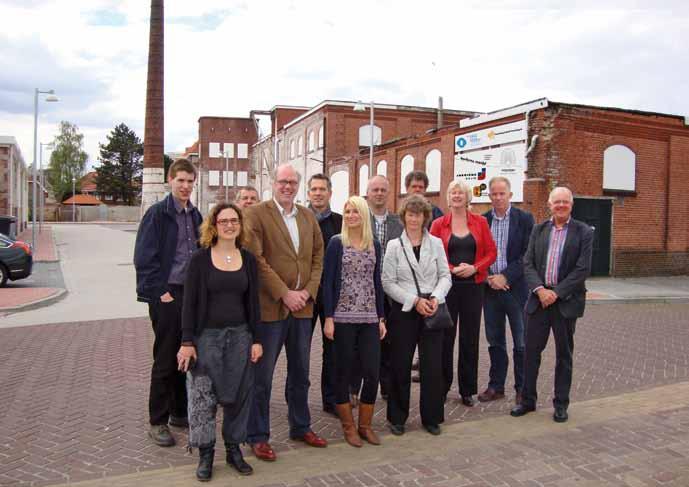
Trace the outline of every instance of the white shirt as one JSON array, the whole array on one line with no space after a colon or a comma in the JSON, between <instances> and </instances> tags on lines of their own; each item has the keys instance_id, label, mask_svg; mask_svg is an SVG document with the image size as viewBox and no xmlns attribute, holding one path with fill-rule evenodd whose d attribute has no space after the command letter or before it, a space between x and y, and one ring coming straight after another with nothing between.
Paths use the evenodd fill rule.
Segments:
<instances>
[{"instance_id":1,"label":"white shirt","mask_svg":"<svg viewBox=\"0 0 689 487\"><path fill-rule=\"evenodd\" d=\"M299 236L299 232L296 217L298 210L297 206L293 204L292 212L287 213L281 205L274 198L274 202L276 205L280 214L281 215L289 233L296 253L299 254L299 247L300 243Z\"/></svg>"}]
</instances>

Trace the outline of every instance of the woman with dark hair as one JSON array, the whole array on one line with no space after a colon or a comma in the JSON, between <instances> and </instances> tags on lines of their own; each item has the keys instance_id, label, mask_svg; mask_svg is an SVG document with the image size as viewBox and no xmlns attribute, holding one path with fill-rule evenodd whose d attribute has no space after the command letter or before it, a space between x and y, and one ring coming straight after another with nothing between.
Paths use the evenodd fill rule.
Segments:
<instances>
[{"instance_id":1,"label":"woman with dark hair","mask_svg":"<svg viewBox=\"0 0 689 487\"><path fill-rule=\"evenodd\" d=\"M455 338L459 334L458 374L458 385L462 403L469 408L475 404L473 397L477 392L480 326L484 295L484 286L487 276L488 269L497 257L497 251L486 217L472 213L469 208L472 197L471 187L461 179L448 184L446 196L450 212L432 223L430 232L441 240L448 258L449 268L452 275L452 286L447 296L447 304L454 326L445 330L442 358L445 383L444 392L446 397L452 385L453 379L453 362Z\"/></svg>"},{"instance_id":2,"label":"woman with dark hair","mask_svg":"<svg viewBox=\"0 0 689 487\"><path fill-rule=\"evenodd\" d=\"M225 461L243 475L250 475L254 469L244 461L239 445L246 441L247 425L252 397L253 377L253 364L262 356L262 347L255 339L255 329L259 320L258 285L256 258L243 248L244 232L241 210L234 204L225 202L215 206L201 226L200 249L193 254L188 266L182 314L182 344L178 353L178 368L187 373L189 432L189 447L198 447L200 459L196 474L198 481L209 481L212 475L216 426L215 422L217 405L222 405L224 414L222 431L227 453Z\"/></svg>"},{"instance_id":3,"label":"woman with dark hair","mask_svg":"<svg viewBox=\"0 0 689 487\"><path fill-rule=\"evenodd\" d=\"M387 328L389 332L391 364L391 381L388 399L387 417L391 432L396 435L403 435L409 412L412 358L418 344L421 377L420 412L423 426L430 434L440 435L440 425L444 420L444 403L443 399L444 383L441 365L443 330L428 329L423 318L435 315L439 304L443 303L451 284L448 265L442 242L427 231L426 227L431 218L431 204L420 195L412 195L402 203L399 213L405 230L400 237L389 241L384 258L382 284L386 293L391 299L391 312Z\"/></svg>"}]
</instances>

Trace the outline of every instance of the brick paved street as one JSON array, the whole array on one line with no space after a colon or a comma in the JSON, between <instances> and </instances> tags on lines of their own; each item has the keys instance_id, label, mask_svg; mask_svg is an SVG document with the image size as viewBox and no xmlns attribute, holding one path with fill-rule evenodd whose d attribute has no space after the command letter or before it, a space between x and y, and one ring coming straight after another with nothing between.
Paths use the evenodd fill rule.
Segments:
<instances>
[{"instance_id":1,"label":"brick paved street","mask_svg":"<svg viewBox=\"0 0 689 487\"><path fill-rule=\"evenodd\" d=\"M616 485L678 485L689 486L689 398L681 395L689 378L689 304L591 305L576 332L575 365L570 424L557 426L550 420L553 359L551 342L542 367L538 413L518 420L506 416L513 398L468 409L458 403L455 391L446 408L446 433L437 439L419 430L418 409L414 407L408 435L397 439L386 433L382 400L374 421L386 445L357 451L341 443L337 419L320 412L319 374L320 336L313 339L311 400L314 430L334 442L328 450L316 451L287 439L286 408L283 404L284 360L279 363L273 398L273 444L282 457L274 467L251 460L258 473L243 485L415 485ZM48 485L106 478L108 483L160 479L167 474L182 476L184 486L193 483L193 466L197 458L186 455L184 434L176 430L179 446L165 450L151 445L145 434L147 421L146 404L152 335L146 318L123 319L0 329L0 341L6 350L0 357L0 485ZM619 406L616 397L666 385L666 395L647 392L643 399L654 404L644 410L642 400L634 407ZM480 388L486 384L487 358L485 342L481 350ZM287 466L302 459L301 467L289 470ZM216 471L223 470L219 452ZM277 468L282 460L287 470Z\"/></svg>"}]
</instances>

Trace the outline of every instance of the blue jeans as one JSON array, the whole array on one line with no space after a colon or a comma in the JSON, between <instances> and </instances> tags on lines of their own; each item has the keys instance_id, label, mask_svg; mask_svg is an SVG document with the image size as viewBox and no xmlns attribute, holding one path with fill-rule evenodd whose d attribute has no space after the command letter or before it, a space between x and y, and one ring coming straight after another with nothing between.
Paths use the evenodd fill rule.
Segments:
<instances>
[{"instance_id":1,"label":"blue jeans","mask_svg":"<svg viewBox=\"0 0 689 487\"><path fill-rule=\"evenodd\" d=\"M498 392L504 392L509 360L506 347L506 328L505 317L509 320L513 341L513 356L515 391L521 392L524 381L524 353L525 349L524 326L524 305L520 302L512 291L497 291L487 286L484 303L485 334L489 345L489 353L491 362L489 376L489 387Z\"/></svg>"},{"instance_id":2,"label":"blue jeans","mask_svg":"<svg viewBox=\"0 0 689 487\"><path fill-rule=\"evenodd\" d=\"M311 318L298 319L290 315L286 320L260 323L255 330L256 337L263 347L263 357L255 364L254 373L255 380L253 402L249 420L247 441L251 444L268 441L270 436L270 405L273 376L276 363L283 346L286 350L289 386L288 391L288 416L291 438L299 438L310 431L310 413L308 405L309 375L309 365L312 330Z\"/></svg>"}]
</instances>

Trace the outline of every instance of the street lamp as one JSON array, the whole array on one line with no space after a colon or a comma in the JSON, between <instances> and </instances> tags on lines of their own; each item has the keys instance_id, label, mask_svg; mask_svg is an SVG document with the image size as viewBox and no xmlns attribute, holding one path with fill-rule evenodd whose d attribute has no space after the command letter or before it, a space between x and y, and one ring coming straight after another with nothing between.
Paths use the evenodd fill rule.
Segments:
<instances>
[{"instance_id":1,"label":"street lamp","mask_svg":"<svg viewBox=\"0 0 689 487\"><path fill-rule=\"evenodd\" d=\"M369 180L372 176L373 172L373 161L374 139L374 103L372 100L370 103L370 137L369 160ZM365 112L366 107L360 100L354 106L353 110L359 112Z\"/></svg>"},{"instance_id":2,"label":"street lamp","mask_svg":"<svg viewBox=\"0 0 689 487\"><path fill-rule=\"evenodd\" d=\"M37 195L37 148L38 150L37 135L38 107L38 102L39 94L45 94L49 95L45 99L46 102L55 102L59 101L53 89L45 91L35 88L34 97L34 134L33 153L32 176L33 183L32 186L32 247L36 249L36 211L37 207L36 203Z\"/></svg>"},{"instance_id":3,"label":"street lamp","mask_svg":"<svg viewBox=\"0 0 689 487\"><path fill-rule=\"evenodd\" d=\"M39 233L43 232L42 231L42 226L44 222L45 198L45 173L43 169L43 149L45 148L53 150L54 148L54 143L39 143L40 149L40 180L41 192L40 196L41 204L40 212L39 229Z\"/></svg>"},{"instance_id":4,"label":"street lamp","mask_svg":"<svg viewBox=\"0 0 689 487\"><path fill-rule=\"evenodd\" d=\"M73 175L72 180L73 185L72 198L72 208L73 222L74 224L76 220L75 205L75 195L76 197L75 187L76 179Z\"/></svg>"}]
</instances>

